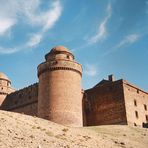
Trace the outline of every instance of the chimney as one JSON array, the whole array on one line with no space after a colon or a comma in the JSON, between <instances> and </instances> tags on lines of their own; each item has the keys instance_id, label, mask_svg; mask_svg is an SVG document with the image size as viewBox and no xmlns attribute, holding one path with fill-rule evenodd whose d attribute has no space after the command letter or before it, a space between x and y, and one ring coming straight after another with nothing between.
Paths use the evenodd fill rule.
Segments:
<instances>
[{"instance_id":1,"label":"chimney","mask_svg":"<svg viewBox=\"0 0 148 148\"><path fill-rule=\"evenodd\" d=\"M114 80L115 82L114 75L112 74L108 76L108 80L113 82Z\"/></svg>"}]
</instances>

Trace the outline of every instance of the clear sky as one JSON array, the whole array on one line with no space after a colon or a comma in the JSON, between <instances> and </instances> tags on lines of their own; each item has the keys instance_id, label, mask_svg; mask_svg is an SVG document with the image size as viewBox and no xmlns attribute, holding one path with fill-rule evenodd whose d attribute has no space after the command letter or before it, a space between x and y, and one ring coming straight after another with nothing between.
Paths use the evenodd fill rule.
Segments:
<instances>
[{"instance_id":1,"label":"clear sky","mask_svg":"<svg viewBox=\"0 0 148 148\"><path fill-rule=\"evenodd\" d=\"M83 79L82 84L84 89L92 87L101 80L110 74L114 74L116 79L122 78L138 86L148 92L148 0L0 0L0 71L5 73L12 81L12 85L17 89L22 88L38 81L37 74L37 66L44 61L44 55L49 52L52 47L59 45L65 46L72 51L75 56L77 61L83 65Z\"/></svg>"}]
</instances>

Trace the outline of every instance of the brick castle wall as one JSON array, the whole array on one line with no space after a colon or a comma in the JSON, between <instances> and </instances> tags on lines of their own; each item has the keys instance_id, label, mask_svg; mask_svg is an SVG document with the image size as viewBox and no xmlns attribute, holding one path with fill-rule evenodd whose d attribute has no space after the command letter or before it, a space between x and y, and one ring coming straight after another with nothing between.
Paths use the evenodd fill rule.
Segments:
<instances>
[{"instance_id":1,"label":"brick castle wall","mask_svg":"<svg viewBox=\"0 0 148 148\"><path fill-rule=\"evenodd\" d=\"M15 111L13 112L23 113L29 115L37 116L37 110L38 94L38 84L36 84L38 83L34 84L30 86L20 90L14 92L8 95L2 104L1 109L9 111Z\"/></svg>"},{"instance_id":2,"label":"brick castle wall","mask_svg":"<svg viewBox=\"0 0 148 148\"><path fill-rule=\"evenodd\" d=\"M130 84L125 81L124 82L123 84L124 88L124 94L125 102L126 112L127 120L129 125L142 126L144 122L145 123L148 123L148 93L143 91L136 87Z\"/></svg>"},{"instance_id":3,"label":"brick castle wall","mask_svg":"<svg viewBox=\"0 0 148 148\"><path fill-rule=\"evenodd\" d=\"M22 113L29 115L36 116L46 119L50 120L57 123L74 126L87 126L117 124L125 124L139 126L148 125L148 92L145 92L124 80L120 80L114 81L113 75L110 75L108 80L103 80L94 87L90 89L83 91L82 92L81 88L82 67L79 63L75 62L73 54L64 47L62 46L57 46L52 49L49 53L45 55L45 61L38 66L38 70L39 84L37 83L23 89L16 91L11 87L11 82L4 73L0 73L0 109Z\"/></svg>"},{"instance_id":4,"label":"brick castle wall","mask_svg":"<svg viewBox=\"0 0 148 148\"><path fill-rule=\"evenodd\" d=\"M99 85L91 89L86 90L85 93L85 115L86 120L85 125L89 125L87 126L94 125L98 125L117 124L126 124L125 104L124 99L123 93L123 89L122 80L119 80L119 81L103 83L104 84L99 84Z\"/></svg>"},{"instance_id":5,"label":"brick castle wall","mask_svg":"<svg viewBox=\"0 0 148 148\"><path fill-rule=\"evenodd\" d=\"M82 97L84 93L83 102L82 100L83 106L83 121L84 126L95 125L119 124L125 124L139 126L143 126L143 123L148 123L148 93L130 84L124 80L117 80L119 81L104 83L106 84L101 84L93 88L89 89L84 92L80 92ZM12 93L7 96L5 100L2 104L1 109L22 113L29 115L37 116L38 100L38 83L35 84L20 90ZM65 109L64 105L66 104L69 108L66 109L71 110L75 106L72 106L74 99L68 102L63 99L60 99L61 104L57 104L58 100L54 102L50 103L56 110L56 106L60 108L62 105L61 112L63 108ZM60 89L60 85L56 86L55 84L51 83L53 85L59 88L55 88L63 91L59 92L55 91L55 98L58 93L66 94L68 89L75 90L72 92L78 92L74 88L72 89L69 86L72 82L70 77L69 77L70 83L68 85L63 84L66 89ZM57 78L60 72L61 71L56 71L54 74L55 79L60 82L63 83L63 78L71 75L68 72L68 76L62 71L62 77ZM46 112L47 107L45 105L42 109ZM48 86L44 85L44 89L49 89ZM66 118L70 119L74 117L73 115ZM73 78L73 84L75 80ZM4 93L4 98L6 95ZM46 105L48 103L45 101ZM58 120L60 118L57 116ZM64 118L61 119L64 120Z\"/></svg>"}]
</instances>

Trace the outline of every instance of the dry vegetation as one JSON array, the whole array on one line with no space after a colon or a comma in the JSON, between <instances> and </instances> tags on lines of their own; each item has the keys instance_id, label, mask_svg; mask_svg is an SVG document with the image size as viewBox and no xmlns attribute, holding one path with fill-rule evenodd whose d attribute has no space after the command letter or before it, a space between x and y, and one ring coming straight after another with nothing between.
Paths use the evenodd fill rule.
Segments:
<instances>
[{"instance_id":1,"label":"dry vegetation","mask_svg":"<svg viewBox=\"0 0 148 148\"><path fill-rule=\"evenodd\" d=\"M118 147L125 148L148 148L148 129L134 128L126 126L100 126L96 127L78 128L72 128L64 126L45 120L34 117L24 115L16 113L8 112L4 111L0 111L0 148L54 148L58 148L62 147L67 148L78 148L82 147L93 148L114 148Z\"/></svg>"}]
</instances>

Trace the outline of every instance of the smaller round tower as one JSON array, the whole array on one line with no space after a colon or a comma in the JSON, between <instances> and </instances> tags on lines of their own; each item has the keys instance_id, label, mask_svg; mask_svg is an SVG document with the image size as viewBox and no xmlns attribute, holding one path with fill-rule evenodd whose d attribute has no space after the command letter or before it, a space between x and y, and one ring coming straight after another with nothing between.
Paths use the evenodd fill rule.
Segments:
<instances>
[{"instance_id":1,"label":"smaller round tower","mask_svg":"<svg viewBox=\"0 0 148 148\"><path fill-rule=\"evenodd\" d=\"M5 99L8 94L10 94L10 93L15 91L11 86L11 81L9 79L4 73L0 72L0 107L1 105Z\"/></svg>"}]
</instances>

